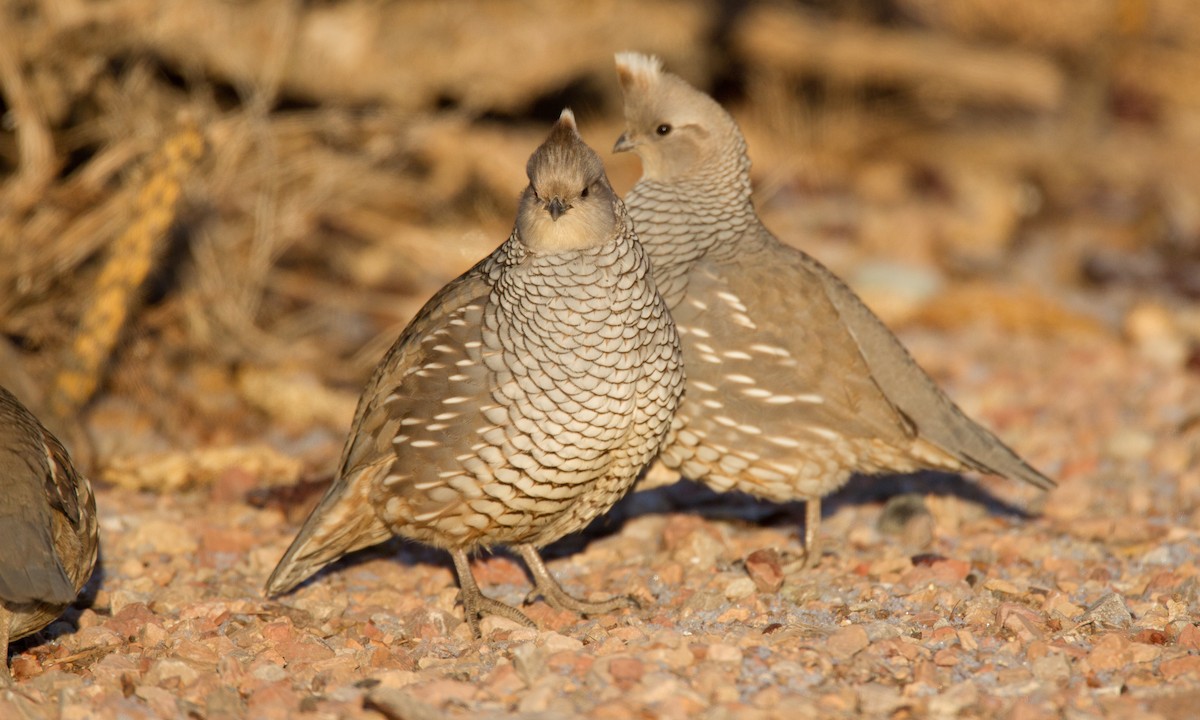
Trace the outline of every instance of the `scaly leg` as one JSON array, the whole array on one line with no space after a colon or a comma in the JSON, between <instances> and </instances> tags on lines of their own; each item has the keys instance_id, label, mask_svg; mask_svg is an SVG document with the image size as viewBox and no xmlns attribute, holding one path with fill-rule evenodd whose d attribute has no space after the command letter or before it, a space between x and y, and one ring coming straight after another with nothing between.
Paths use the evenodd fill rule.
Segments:
<instances>
[{"instance_id":1,"label":"scaly leg","mask_svg":"<svg viewBox=\"0 0 1200 720\"><path fill-rule=\"evenodd\" d=\"M450 550L459 581L461 597L465 618L472 632L477 638L481 637L479 620L486 613L501 616L528 627L537 628L536 624L516 608L484 596L478 587L471 572L469 559L465 551L461 549Z\"/></svg>"},{"instance_id":2,"label":"scaly leg","mask_svg":"<svg viewBox=\"0 0 1200 720\"><path fill-rule=\"evenodd\" d=\"M568 610L584 615L605 614L621 608L639 607L638 601L631 596L615 596L603 601L585 601L568 594L548 571L537 549L530 544L522 544L515 547L533 574L537 591L549 605L558 609Z\"/></svg>"},{"instance_id":3,"label":"scaly leg","mask_svg":"<svg viewBox=\"0 0 1200 720\"><path fill-rule=\"evenodd\" d=\"M10 625L12 618L11 614L0 601L0 689L10 687L13 683L12 677L9 668L8 654L9 646L9 635Z\"/></svg>"},{"instance_id":4,"label":"scaly leg","mask_svg":"<svg viewBox=\"0 0 1200 720\"><path fill-rule=\"evenodd\" d=\"M804 540L805 554L804 567L813 569L819 563L821 556L819 533L821 518L821 498L813 498L806 501L806 514Z\"/></svg>"}]
</instances>

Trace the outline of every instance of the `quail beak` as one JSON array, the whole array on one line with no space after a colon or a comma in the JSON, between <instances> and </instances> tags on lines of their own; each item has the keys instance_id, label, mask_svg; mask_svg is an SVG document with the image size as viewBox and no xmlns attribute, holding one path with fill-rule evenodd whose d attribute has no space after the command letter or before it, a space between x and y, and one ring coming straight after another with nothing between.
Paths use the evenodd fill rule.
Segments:
<instances>
[{"instance_id":1,"label":"quail beak","mask_svg":"<svg viewBox=\"0 0 1200 720\"><path fill-rule=\"evenodd\" d=\"M547 205L547 209L553 220L556 221L566 212L567 207L560 198L554 196Z\"/></svg>"},{"instance_id":2,"label":"quail beak","mask_svg":"<svg viewBox=\"0 0 1200 720\"><path fill-rule=\"evenodd\" d=\"M634 141L630 140L627 132L621 134L617 140L613 148L613 153L619 153L633 150L636 144Z\"/></svg>"}]
</instances>

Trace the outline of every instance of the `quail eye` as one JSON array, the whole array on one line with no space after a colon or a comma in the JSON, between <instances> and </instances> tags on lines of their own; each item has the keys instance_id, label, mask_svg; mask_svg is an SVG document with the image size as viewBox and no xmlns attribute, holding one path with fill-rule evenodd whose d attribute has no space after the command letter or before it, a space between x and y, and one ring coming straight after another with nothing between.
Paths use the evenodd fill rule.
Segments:
<instances>
[{"instance_id":1,"label":"quail eye","mask_svg":"<svg viewBox=\"0 0 1200 720\"><path fill-rule=\"evenodd\" d=\"M669 124L664 123L659 125L656 129L657 135L662 136L667 136L671 131L673 127Z\"/></svg>"},{"instance_id":2,"label":"quail eye","mask_svg":"<svg viewBox=\"0 0 1200 720\"><path fill-rule=\"evenodd\" d=\"M580 194L580 198L584 198L588 197L589 193L589 187L585 186L582 190Z\"/></svg>"}]
</instances>

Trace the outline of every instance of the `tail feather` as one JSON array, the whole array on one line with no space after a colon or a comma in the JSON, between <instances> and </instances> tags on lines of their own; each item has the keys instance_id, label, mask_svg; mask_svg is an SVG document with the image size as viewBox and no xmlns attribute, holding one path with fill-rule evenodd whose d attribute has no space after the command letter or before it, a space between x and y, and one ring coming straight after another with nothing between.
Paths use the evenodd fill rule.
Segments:
<instances>
[{"instance_id":1,"label":"tail feather","mask_svg":"<svg viewBox=\"0 0 1200 720\"><path fill-rule=\"evenodd\" d=\"M813 259L808 258L811 268L821 279L831 300L854 337L879 387L887 398L914 426L920 436L976 470L1023 481L1045 490L1055 487L1055 482L1031 466L992 433L967 416L934 382L920 367L894 335L844 283Z\"/></svg>"},{"instance_id":2,"label":"tail feather","mask_svg":"<svg viewBox=\"0 0 1200 720\"><path fill-rule=\"evenodd\" d=\"M349 477L339 477L311 513L265 584L265 594L270 597L286 593L322 568L346 554L387 540L393 535L376 514L369 500L369 492L376 474L386 469L386 465L377 465Z\"/></svg>"}]
</instances>

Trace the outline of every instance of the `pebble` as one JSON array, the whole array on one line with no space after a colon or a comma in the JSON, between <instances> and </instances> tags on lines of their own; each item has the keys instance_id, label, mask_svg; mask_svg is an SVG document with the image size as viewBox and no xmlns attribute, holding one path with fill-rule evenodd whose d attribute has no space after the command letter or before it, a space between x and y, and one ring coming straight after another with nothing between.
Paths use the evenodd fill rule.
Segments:
<instances>
[{"instance_id":1,"label":"pebble","mask_svg":"<svg viewBox=\"0 0 1200 720\"><path fill-rule=\"evenodd\" d=\"M784 575L781 559L778 551L773 548L757 549L745 558L745 562L747 573L759 592L774 593L780 589L784 581Z\"/></svg>"},{"instance_id":2,"label":"pebble","mask_svg":"<svg viewBox=\"0 0 1200 720\"><path fill-rule=\"evenodd\" d=\"M727 584L724 590L724 594L727 599L733 601L739 600L753 595L758 589L756 583L750 578L744 577L735 579Z\"/></svg>"},{"instance_id":3,"label":"pebble","mask_svg":"<svg viewBox=\"0 0 1200 720\"><path fill-rule=\"evenodd\" d=\"M828 654L835 659L844 661L850 658L870 645L868 633L861 625L851 625L839 629L829 636L823 647Z\"/></svg>"}]
</instances>

